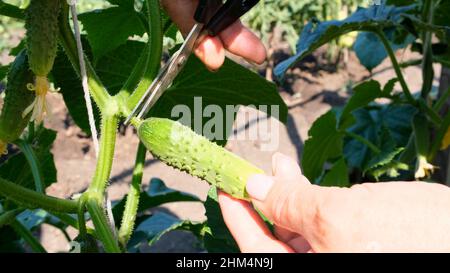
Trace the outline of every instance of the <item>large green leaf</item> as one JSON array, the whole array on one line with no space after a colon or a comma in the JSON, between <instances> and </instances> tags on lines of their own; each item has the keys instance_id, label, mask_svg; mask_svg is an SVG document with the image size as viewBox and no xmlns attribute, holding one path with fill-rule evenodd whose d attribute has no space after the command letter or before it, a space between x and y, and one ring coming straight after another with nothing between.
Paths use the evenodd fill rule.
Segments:
<instances>
[{"instance_id":1,"label":"large green leaf","mask_svg":"<svg viewBox=\"0 0 450 273\"><path fill-rule=\"evenodd\" d=\"M336 20L323 22L311 22L306 25L301 33L300 38L297 44L297 53L293 56L278 65L275 70L276 77L281 78L290 67L321 46L338 37L353 31L372 31L375 29L382 29L397 25L402 19L401 15L412 9L412 6L400 7L380 5L373 5L368 8L360 8L354 13L346 19L339 21Z\"/></svg>"},{"instance_id":2,"label":"large green leaf","mask_svg":"<svg viewBox=\"0 0 450 273\"><path fill-rule=\"evenodd\" d=\"M90 135L90 129L86 105L84 98L84 93L82 88L81 81L76 72L62 48L59 48L52 71L53 80L55 84L59 89L69 113L76 125L87 134ZM92 52L85 36L82 36L83 47L86 57L90 60L92 60ZM92 101L95 119L97 121L97 128L99 125L100 115L97 107L94 101Z\"/></svg>"},{"instance_id":3,"label":"large green leaf","mask_svg":"<svg viewBox=\"0 0 450 273\"><path fill-rule=\"evenodd\" d=\"M0 82L5 78L9 70L9 66L7 65L5 66L0 66Z\"/></svg>"},{"instance_id":4,"label":"large green leaf","mask_svg":"<svg viewBox=\"0 0 450 273\"><path fill-rule=\"evenodd\" d=\"M226 113L227 106L232 108L239 105L254 105L257 107L261 105L267 106L267 113L278 119L282 122L286 122L287 118L287 107L278 92L276 86L253 72L239 65L226 58L224 65L215 73L208 71L203 64L193 55L184 68L175 80L173 84L165 93L157 103L150 113L153 116L169 118L177 120L180 117L173 117L171 113L175 106L186 105L190 111L190 117L186 118L191 124L185 124L183 116L182 122L186 125L194 128L195 118L202 118L201 124L205 124L210 118L202 115L203 108L209 105L216 105L220 107L221 113ZM233 115L227 119L227 114L223 114L223 127L218 130L224 130L223 139L211 139L223 144L225 139L229 136L234 119ZM195 97L202 102L203 107L194 107L195 103ZM271 113L271 106L278 107L278 112Z\"/></svg>"},{"instance_id":5,"label":"large green leaf","mask_svg":"<svg viewBox=\"0 0 450 273\"><path fill-rule=\"evenodd\" d=\"M359 109L353 112L356 122L348 131L359 135L376 145L381 150L381 154L376 154L372 151L364 144L353 138L346 138L344 146L344 151L349 167L358 169L362 171L372 168L381 164L387 164L387 159L392 158L398 154L400 148L406 147L411 131L411 121L412 117L416 111L415 107L400 105L380 105Z\"/></svg>"},{"instance_id":6,"label":"large green leaf","mask_svg":"<svg viewBox=\"0 0 450 273\"><path fill-rule=\"evenodd\" d=\"M385 48L383 44L375 33L369 32L362 32L358 34L358 35L353 48L361 64L367 68L370 72L374 68L381 64L384 59L388 56ZM394 51L404 48L411 44L416 38L412 35L409 34L399 41L396 40L395 37L397 29L395 28L391 28L384 31L387 38L390 43L390 45Z\"/></svg>"},{"instance_id":7,"label":"large green leaf","mask_svg":"<svg viewBox=\"0 0 450 273\"><path fill-rule=\"evenodd\" d=\"M145 220L139 224L134 233L128 245L128 252L137 252L142 243L143 240L147 241L148 245L152 245L162 237L163 235L175 230L181 230L190 231L199 238L201 238L204 232L205 227L204 223L197 223L186 220L181 220L174 216L162 212L158 212Z\"/></svg>"},{"instance_id":8,"label":"large green leaf","mask_svg":"<svg viewBox=\"0 0 450 273\"><path fill-rule=\"evenodd\" d=\"M320 183L321 186L330 186L345 187L349 187L350 183L348 173L348 169L344 158L340 158L333 166L324 176L324 177Z\"/></svg>"},{"instance_id":9,"label":"large green leaf","mask_svg":"<svg viewBox=\"0 0 450 273\"><path fill-rule=\"evenodd\" d=\"M130 40L116 49L106 54L96 62L95 69L100 78L110 94L115 95L125 83L139 58L146 43Z\"/></svg>"},{"instance_id":10,"label":"large green leaf","mask_svg":"<svg viewBox=\"0 0 450 273\"><path fill-rule=\"evenodd\" d=\"M95 58L96 60L123 44L131 37L135 35L142 36L146 30L145 26L141 20L138 12L127 6L119 6L85 13L80 15L79 18L82 23L85 30Z\"/></svg>"},{"instance_id":11,"label":"large green leaf","mask_svg":"<svg viewBox=\"0 0 450 273\"><path fill-rule=\"evenodd\" d=\"M43 173L43 182L46 187L57 181L57 171L54 162L53 156L50 149L56 137L56 133L55 131L43 128L32 143L32 146ZM21 152L10 157L5 163L0 166L0 176L3 178L23 186L34 190L35 186L32 174L28 162Z\"/></svg>"},{"instance_id":12,"label":"large green leaf","mask_svg":"<svg viewBox=\"0 0 450 273\"><path fill-rule=\"evenodd\" d=\"M349 125L349 123L353 121L352 112L357 109L365 106L379 97L383 96L383 92L379 83L375 80L371 80L360 84L353 89L354 93L349 100L345 106L340 114L339 119L339 127L342 128Z\"/></svg>"},{"instance_id":13,"label":"large green leaf","mask_svg":"<svg viewBox=\"0 0 450 273\"><path fill-rule=\"evenodd\" d=\"M304 175L312 182L316 182L318 178L322 175L324 165L327 160L338 157L342 155L343 139L343 133L337 130L337 123L336 116L334 111L330 111L325 114L315 121L308 133L309 137L305 142L302 160L302 167Z\"/></svg>"},{"instance_id":14,"label":"large green leaf","mask_svg":"<svg viewBox=\"0 0 450 273\"><path fill-rule=\"evenodd\" d=\"M206 210L205 214L207 218L207 226L209 230L205 233L204 238L204 245L208 252L213 253L235 253L240 252L238 247L235 241L224 222L223 218L218 202L217 191L215 187L211 187L208 193L208 197L204 204Z\"/></svg>"},{"instance_id":15,"label":"large green leaf","mask_svg":"<svg viewBox=\"0 0 450 273\"><path fill-rule=\"evenodd\" d=\"M163 181L157 178L152 178L149 187L147 191L141 192L139 201L138 212L139 213L166 203L177 202L200 202L201 200L197 197L193 195L188 193L175 190L167 187ZM117 223L121 219L124 209L126 201L126 197L114 206L113 211L113 215Z\"/></svg>"},{"instance_id":16,"label":"large green leaf","mask_svg":"<svg viewBox=\"0 0 450 273\"><path fill-rule=\"evenodd\" d=\"M90 129L86 106L84 98L84 94L80 80L63 50L60 50L55 61L52 73L56 86L60 88L65 103L71 116L76 124L86 133L90 136ZM143 43L135 41L127 41L125 44L120 46L116 49L108 53L97 61L95 68L104 85L112 95L116 94L120 89L127 79L132 70L134 65L137 61L143 47ZM83 47L88 58L92 59L91 48L84 39ZM100 122L100 114L94 102L94 109L95 121ZM100 125L97 122L97 127Z\"/></svg>"}]
</instances>

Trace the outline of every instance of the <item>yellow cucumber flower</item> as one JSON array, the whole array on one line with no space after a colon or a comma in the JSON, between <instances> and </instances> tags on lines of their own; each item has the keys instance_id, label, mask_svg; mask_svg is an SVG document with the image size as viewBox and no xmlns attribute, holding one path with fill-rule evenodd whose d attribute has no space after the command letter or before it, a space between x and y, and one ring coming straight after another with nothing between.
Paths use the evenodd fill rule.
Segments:
<instances>
[{"instance_id":1,"label":"yellow cucumber flower","mask_svg":"<svg viewBox=\"0 0 450 273\"><path fill-rule=\"evenodd\" d=\"M35 121L38 125L42 122L45 116L51 117L51 107L47 99L48 92L56 92L59 90L54 90L50 88L50 85L47 77L40 76L36 76L35 85L31 84L28 85L28 90L36 92L36 97L32 103L26 108L22 114L23 117L27 116L30 113L32 113L30 120Z\"/></svg>"}]
</instances>

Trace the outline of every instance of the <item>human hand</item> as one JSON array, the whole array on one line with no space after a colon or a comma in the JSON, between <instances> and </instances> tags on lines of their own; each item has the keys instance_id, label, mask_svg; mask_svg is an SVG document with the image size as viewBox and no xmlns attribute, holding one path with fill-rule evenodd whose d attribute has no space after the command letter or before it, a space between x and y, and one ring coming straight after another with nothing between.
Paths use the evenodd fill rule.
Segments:
<instances>
[{"instance_id":1,"label":"human hand","mask_svg":"<svg viewBox=\"0 0 450 273\"><path fill-rule=\"evenodd\" d=\"M259 38L248 29L242 25L241 21L236 21L216 37L207 37L201 42L195 51L196 56L211 70L218 70L223 63L225 58L225 49L232 53L240 56L249 61L254 62L259 64L263 63L266 58L266 52L264 47ZM195 23L193 17L199 0L162 0L161 3L180 30L186 36Z\"/></svg>"},{"instance_id":2,"label":"human hand","mask_svg":"<svg viewBox=\"0 0 450 273\"><path fill-rule=\"evenodd\" d=\"M240 248L242 252L430 252L450 252L450 188L439 184L420 182L366 183L349 188L323 187L313 185L304 177L295 161L281 154L276 154L273 158L273 176L255 175L250 178L247 184L247 190L255 207L259 209L275 226L273 235L249 202L234 199L224 193L219 193L219 201L225 222Z\"/></svg>"}]
</instances>

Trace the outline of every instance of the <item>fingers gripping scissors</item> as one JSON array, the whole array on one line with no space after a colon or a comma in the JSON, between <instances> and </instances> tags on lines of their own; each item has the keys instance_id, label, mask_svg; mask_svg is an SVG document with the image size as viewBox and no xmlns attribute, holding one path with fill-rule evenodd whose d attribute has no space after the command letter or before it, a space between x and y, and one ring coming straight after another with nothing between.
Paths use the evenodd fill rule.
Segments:
<instances>
[{"instance_id":1,"label":"fingers gripping scissors","mask_svg":"<svg viewBox=\"0 0 450 273\"><path fill-rule=\"evenodd\" d=\"M207 36L216 36L247 12L259 2L259 0L227 0L224 4L222 0L200 0L197 7L194 17L196 22L178 51L174 53L167 63L163 66L157 76L126 120L125 125L129 124L133 117L141 118L145 117L148 112L155 104L165 91L169 88L173 81L185 65L189 57L198 44Z\"/></svg>"}]
</instances>

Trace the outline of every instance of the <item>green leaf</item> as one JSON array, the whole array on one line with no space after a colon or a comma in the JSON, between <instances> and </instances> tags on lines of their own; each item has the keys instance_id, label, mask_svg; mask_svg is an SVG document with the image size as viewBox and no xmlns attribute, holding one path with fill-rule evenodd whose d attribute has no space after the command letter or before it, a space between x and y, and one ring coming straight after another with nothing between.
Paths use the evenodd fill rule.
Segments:
<instances>
[{"instance_id":1,"label":"green leaf","mask_svg":"<svg viewBox=\"0 0 450 273\"><path fill-rule=\"evenodd\" d=\"M81 81L66 55L64 51L60 48L54 62L54 65L52 70L52 74L55 85L60 89L60 93L62 96L70 115L77 126L87 134L90 135L90 129L86 105L84 98L84 93L81 85ZM82 38L83 44L83 48L88 59L91 59L92 55L90 48L83 36ZM99 127L100 114L94 101L92 101L95 119L97 122L97 127Z\"/></svg>"},{"instance_id":2,"label":"green leaf","mask_svg":"<svg viewBox=\"0 0 450 273\"><path fill-rule=\"evenodd\" d=\"M343 139L343 133L337 130L336 114L332 111L330 111L325 114L315 121L308 133L309 137L305 142L302 160L302 168L305 176L311 181L315 182L322 174L323 167L326 161L333 158L336 158L342 155Z\"/></svg>"},{"instance_id":3,"label":"green leaf","mask_svg":"<svg viewBox=\"0 0 450 273\"><path fill-rule=\"evenodd\" d=\"M339 118L339 127L343 128L342 124L348 125L348 120L353 118L351 115L352 112L357 109L365 106L377 98L381 97L382 93L380 83L374 80L371 80L354 87L354 93L349 100L342 111Z\"/></svg>"},{"instance_id":4,"label":"green leaf","mask_svg":"<svg viewBox=\"0 0 450 273\"><path fill-rule=\"evenodd\" d=\"M9 70L9 65L5 65L7 66L0 66L0 82L5 78Z\"/></svg>"},{"instance_id":5,"label":"green leaf","mask_svg":"<svg viewBox=\"0 0 450 273\"><path fill-rule=\"evenodd\" d=\"M411 121L412 117L416 111L415 107L402 105L373 105L375 106L359 109L353 112L356 122L348 131L359 135L379 147L382 152L378 154L373 153L366 145L353 138L345 138L344 152L347 163L351 168L355 168L362 171L383 162L386 158L388 159L393 154L397 155L398 149L406 146L411 132Z\"/></svg>"},{"instance_id":6,"label":"green leaf","mask_svg":"<svg viewBox=\"0 0 450 273\"><path fill-rule=\"evenodd\" d=\"M224 222L223 218L218 202L217 195L217 191L215 187L211 187L211 189L209 190L207 199L204 204L205 206L205 214L207 218L207 227L210 229L206 233L204 237L204 245L209 253L236 253L240 252L238 247L235 241Z\"/></svg>"},{"instance_id":7,"label":"green leaf","mask_svg":"<svg viewBox=\"0 0 450 273\"><path fill-rule=\"evenodd\" d=\"M12 18L20 19L24 19L25 16L24 11L24 10L14 5L7 3L3 2L5 1L0 1L0 14L3 16L8 16Z\"/></svg>"},{"instance_id":8,"label":"green leaf","mask_svg":"<svg viewBox=\"0 0 450 273\"><path fill-rule=\"evenodd\" d=\"M148 241L148 245L152 245L160 239L163 235L175 230L183 230L191 232L198 237L201 238L204 231L204 223L197 223L186 220L181 220L174 216L161 212L159 212L149 217L144 221L140 223L135 232L128 245L128 250L131 252L136 252L140 246L143 238Z\"/></svg>"},{"instance_id":9,"label":"green leaf","mask_svg":"<svg viewBox=\"0 0 450 273\"><path fill-rule=\"evenodd\" d=\"M40 164L43 173L44 183L46 187L57 181L57 171L54 162L53 156L50 149L56 137L56 132L49 129L42 128L35 139L32 144L35 154ZM21 152L10 157L5 163L0 166L0 177L16 183L20 185L34 190L35 186L30 167L25 157Z\"/></svg>"},{"instance_id":10,"label":"green leaf","mask_svg":"<svg viewBox=\"0 0 450 273\"><path fill-rule=\"evenodd\" d=\"M370 159L366 166L364 166L363 173L382 167L392 162L397 155L401 153L404 149L404 147L398 147L394 140L391 136L388 129L386 127L382 127L381 131L380 142L379 144L381 152ZM374 177L377 179L379 177Z\"/></svg>"},{"instance_id":11,"label":"green leaf","mask_svg":"<svg viewBox=\"0 0 450 273\"><path fill-rule=\"evenodd\" d=\"M138 212L143 212L147 210L161 205L166 203L177 202L200 202L201 200L197 197L189 193L178 191L167 187L163 181L157 178L152 178L150 182L149 188L146 192L141 192L139 201ZM116 222L120 222L126 202L126 197L114 206L113 210L113 214Z\"/></svg>"},{"instance_id":12,"label":"green leaf","mask_svg":"<svg viewBox=\"0 0 450 273\"><path fill-rule=\"evenodd\" d=\"M385 49L383 44L375 33L369 32L362 32L358 34L358 35L353 48L361 64L366 67L367 70L372 71L372 69L378 66L388 55ZM416 38L412 35L408 34L405 38L400 41L395 40L396 28L391 28L384 31L385 34L393 50L396 51L404 48L411 44Z\"/></svg>"},{"instance_id":13,"label":"green leaf","mask_svg":"<svg viewBox=\"0 0 450 273\"><path fill-rule=\"evenodd\" d=\"M144 25L139 16L139 13L132 9L120 6L85 13L80 15L79 18L82 23L85 30L95 58L96 60L123 44L131 37L135 35L142 36L146 30Z\"/></svg>"},{"instance_id":14,"label":"green leaf","mask_svg":"<svg viewBox=\"0 0 450 273\"><path fill-rule=\"evenodd\" d=\"M289 68L316 49L340 36L353 31L371 31L374 29L382 29L397 25L402 19L401 15L412 9L412 6L402 7L379 5L373 5L368 8L360 8L347 18L341 21L336 20L324 22L311 22L306 25L301 33L300 38L297 44L297 54L279 64L275 69L275 76L281 78Z\"/></svg>"},{"instance_id":15,"label":"green leaf","mask_svg":"<svg viewBox=\"0 0 450 273\"><path fill-rule=\"evenodd\" d=\"M130 40L121 46L105 55L96 62L95 69L98 75L110 94L116 95L128 78L135 64L138 60L145 45L143 42L133 41Z\"/></svg>"},{"instance_id":16,"label":"green leaf","mask_svg":"<svg viewBox=\"0 0 450 273\"><path fill-rule=\"evenodd\" d=\"M87 111L84 98L84 93L81 85L81 81L64 52L60 50L55 61L52 74L57 87L61 88L61 93L70 114L74 121L86 134L90 135L90 129ZM107 54L98 60L95 67L97 73L105 86L112 95L116 94L120 89L133 69L133 65L136 63L143 48L143 43L135 41L127 41L125 44ZM95 119L97 122L97 127L99 127L100 115L98 109L93 101ZM83 47L88 58L92 56L90 48L84 39Z\"/></svg>"},{"instance_id":17,"label":"green leaf","mask_svg":"<svg viewBox=\"0 0 450 273\"><path fill-rule=\"evenodd\" d=\"M266 105L268 115L272 115L276 118L285 123L287 119L287 107L279 94L275 85L265 80L265 79L228 59L226 59L224 64L217 72L213 73L207 70L204 65L197 58L193 56L189 60L185 67L175 80L173 84L165 93L152 109L149 115L153 116L173 119L178 121L178 117L172 117L171 113L175 106L183 105L187 106L192 114L186 118L191 124L183 123L185 116L181 121L184 125L189 126L194 129L195 119L200 117L203 119L201 124L205 124L210 118L204 116L200 111L208 105L216 105L220 107L221 113L225 113L227 106L248 105L253 105L257 106L262 105ZM222 144L226 143L225 139L229 136L234 121L234 117L228 120L225 114L223 116L224 132L223 139L211 139ZM201 97L203 107L194 107L194 97ZM279 112L271 113L271 105L278 107ZM196 131L198 134L203 132Z\"/></svg>"},{"instance_id":18,"label":"green leaf","mask_svg":"<svg viewBox=\"0 0 450 273\"><path fill-rule=\"evenodd\" d=\"M348 169L345 160L345 158L340 158L333 166L325 175L323 179L320 183L321 186L330 186L345 187L349 187L350 183L348 173Z\"/></svg>"}]
</instances>

